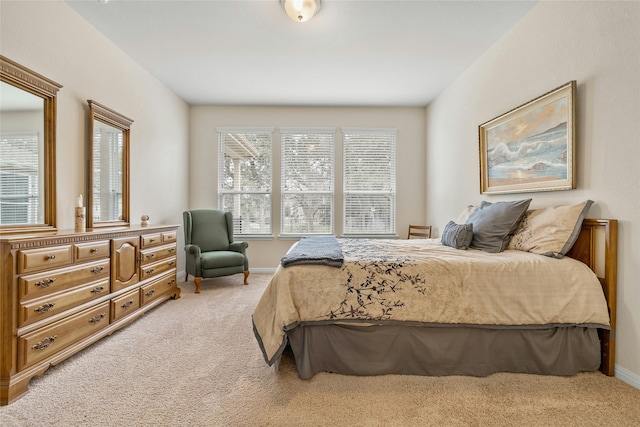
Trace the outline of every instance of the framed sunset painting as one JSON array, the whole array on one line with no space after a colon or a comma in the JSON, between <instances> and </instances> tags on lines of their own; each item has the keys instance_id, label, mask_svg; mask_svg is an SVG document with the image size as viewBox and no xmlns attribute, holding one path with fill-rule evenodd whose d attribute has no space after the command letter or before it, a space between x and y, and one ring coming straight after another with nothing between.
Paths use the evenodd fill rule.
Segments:
<instances>
[{"instance_id":1,"label":"framed sunset painting","mask_svg":"<svg viewBox=\"0 0 640 427\"><path fill-rule=\"evenodd\" d=\"M512 193L566 190L575 188L575 103L576 81L570 82L479 126L480 168L480 190L482 194Z\"/></svg>"}]
</instances>

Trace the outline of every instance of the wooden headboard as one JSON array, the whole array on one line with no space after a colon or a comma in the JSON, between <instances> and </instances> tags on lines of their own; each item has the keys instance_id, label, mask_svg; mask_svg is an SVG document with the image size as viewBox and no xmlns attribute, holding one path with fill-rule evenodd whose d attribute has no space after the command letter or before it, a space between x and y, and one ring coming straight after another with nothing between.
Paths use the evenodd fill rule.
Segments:
<instances>
[{"instance_id":1,"label":"wooden headboard","mask_svg":"<svg viewBox=\"0 0 640 427\"><path fill-rule=\"evenodd\" d=\"M609 376L614 376L615 370L615 342L616 320L617 273L618 255L618 221L613 219L596 219L588 218L583 221L582 229L577 241L567 255L588 265L599 277L607 303L610 319L610 330L600 329L599 333L601 344L601 362L600 371Z\"/></svg>"}]
</instances>

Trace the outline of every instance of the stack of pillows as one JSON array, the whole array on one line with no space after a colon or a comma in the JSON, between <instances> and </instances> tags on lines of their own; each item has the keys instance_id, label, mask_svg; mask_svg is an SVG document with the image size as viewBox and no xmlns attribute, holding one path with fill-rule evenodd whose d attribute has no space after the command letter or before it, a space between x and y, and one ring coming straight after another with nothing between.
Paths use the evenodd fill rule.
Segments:
<instances>
[{"instance_id":1,"label":"stack of pillows","mask_svg":"<svg viewBox=\"0 0 640 427\"><path fill-rule=\"evenodd\" d=\"M444 228L441 238L442 244L464 250L470 248L482 250L489 253L498 253L508 249L520 250L561 259L571 248L579 235L584 217L594 201L588 200L577 204L529 210L531 199L517 201L492 203L484 201L477 207L469 206L457 222L451 221Z\"/></svg>"}]
</instances>

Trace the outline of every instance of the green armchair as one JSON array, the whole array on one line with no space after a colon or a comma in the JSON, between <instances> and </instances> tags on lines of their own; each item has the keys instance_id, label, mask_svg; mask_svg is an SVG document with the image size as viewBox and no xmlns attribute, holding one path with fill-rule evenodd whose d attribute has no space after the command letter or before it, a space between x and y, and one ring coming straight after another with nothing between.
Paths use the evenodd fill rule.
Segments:
<instances>
[{"instance_id":1,"label":"green armchair","mask_svg":"<svg viewBox=\"0 0 640 427\"><path fill-rule=\"evenodd\" d=\"M246 251L248 247L248 242L233 242L233 219L231 213L218 210L192 210L183 212L185 240L186 264L186 279L188 280L189 274L193 275L196 288L195 293L200 293L200 285L202 278L212 278L240 273L244 273L244 285L248 284L249 269Z\"/></svg>"}]
</instances>

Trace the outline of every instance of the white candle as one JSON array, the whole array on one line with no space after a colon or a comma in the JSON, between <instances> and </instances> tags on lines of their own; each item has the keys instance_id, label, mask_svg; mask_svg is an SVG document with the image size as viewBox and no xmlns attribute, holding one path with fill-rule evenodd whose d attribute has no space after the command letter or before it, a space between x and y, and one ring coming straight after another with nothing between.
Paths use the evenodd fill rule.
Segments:
<instances>
[{"instance_id":1,"label":"white candle","mask_svg":"<svg viewBox=\"0 0 640 427\"><path fill-rule=\"evenodd\" d=\"M82 194L80 194L77 200L77 207L83 207L83 198Z\"/></svg>"}]
</instances>

